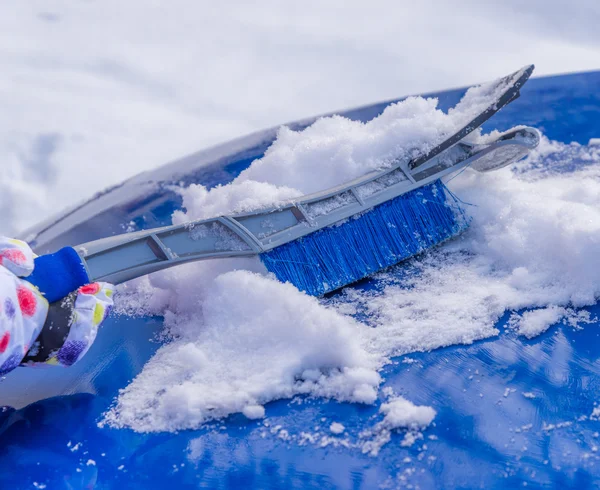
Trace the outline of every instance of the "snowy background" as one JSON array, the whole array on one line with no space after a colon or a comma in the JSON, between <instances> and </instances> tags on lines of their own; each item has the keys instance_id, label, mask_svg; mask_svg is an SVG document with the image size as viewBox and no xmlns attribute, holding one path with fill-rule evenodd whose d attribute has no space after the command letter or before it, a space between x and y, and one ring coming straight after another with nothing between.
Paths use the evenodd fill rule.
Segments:
<instances>
[{"instance_id":1,"label":"snowy background","mask_svg":"<svg viewBox=\"0 0 600 490\"><path fill-rule=\"evenodd\" d=\"M123 179L218 142L290 120L409 94L461 86L498 77L528 63L536 63L536 75L600 69L600 4L595 0L571 1L568 17L561 2L507 0L490 5L475 1L371 1L239 2L146 1L4 0L0 4L0 204L0 233L14 234L53 213Z\"/></svg>"}]
</instances>

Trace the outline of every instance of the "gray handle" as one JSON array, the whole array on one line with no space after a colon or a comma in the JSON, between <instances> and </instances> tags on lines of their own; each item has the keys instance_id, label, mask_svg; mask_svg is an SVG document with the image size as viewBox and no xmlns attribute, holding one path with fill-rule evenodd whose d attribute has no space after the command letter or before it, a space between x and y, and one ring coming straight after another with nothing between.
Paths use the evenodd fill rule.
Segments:
<instances>
[{"instance_id":1,"label":"gray handle","mask_svg":"<svg viewBox=\"0 0 600 490\"><path fill-rule=\"evenodd\" d=\"M403 163L377 172L372 172L358 179L280 206L248 213L236 214L110 237L74 247L81 258L91 281L102 280L117 284L153 272L180 264L199 260L257 255L370 209L377 205L423 186L469 165L482 171L489 171L521 158L539 143L539 134L536 129L524 127L506 132L488 145L475 146L462 142L430 159L413 172Z\"/></svg>"}]
</instances>

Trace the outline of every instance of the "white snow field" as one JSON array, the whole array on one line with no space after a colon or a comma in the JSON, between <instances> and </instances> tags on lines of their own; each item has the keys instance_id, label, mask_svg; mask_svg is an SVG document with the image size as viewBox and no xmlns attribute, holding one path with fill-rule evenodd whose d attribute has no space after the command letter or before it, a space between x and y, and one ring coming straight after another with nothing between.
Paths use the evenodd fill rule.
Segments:
<instances>
[{"instance_id":1,"label":"white snow field","mask_svg":"<svg viewBox=\"0 0 600 490\"><path fill-rule=\"evenodd\" d=\"M593 303L600 294L600 147L553 143L544 138L538 150L525 161L499 171L482 175L468 168L447 184L467 204L465 208L472 218L471 229L459 238L402 266L407 270L418 270L418 274L381 273L378 277L383 284L381 292L350 289L330 300L317 300L266 275L258 259L207 261L156 273L120 288L120 311L165 315L165 338L169 340L122 393L102 423L142 431L170 431L199 427L205 422L239 412L253 419L268 415L267 402L301 394L359 403L374 403L390 394L381 394L379 369L394 356L456 344L464 344L500 334L494 325L504 312L533 306L539 309L515 318L510 324L526 337L535 336L561 320L575 326L590 320L575 308ZM352 177L426 149L462 121L459 114L446 114L436 109L434 100L412 98L390 107L379 117L365 124L338 117L324 118L300 133L284 128L264 157L256 161L230 184L209 190L196 184L182 190L186 211L175 212L174 222L231 211L258 207L318 189ZM393 396L381 409L384 419L363 437L362 450L374 455L395 428L408 428L405 442L408 446L435 417L435 407L416 407L407 400ZM361 310L365 324L348 316ZM486 138L476 133L473 140Z\"/></svg>"},{"instance_id":2,"label":"white snow field","mask_svg":"<svg viewBox=\"0 0 600 490\"><path fill-rule=\"evenodd\" d=\"M542 0L485 2L475 0L369 1L352 0L285 2L270 0L216 2L127 0L80 1L66 0L0 1L0 233L12 235L135 174L216 143L287 121L405 95L468 85L500 76L526 64L536 62L536 75L596 69L600 54L597 26L600 22L600 3L595 0L573 0L566 16L564 2Z\"/></svg>"}]
</instances>

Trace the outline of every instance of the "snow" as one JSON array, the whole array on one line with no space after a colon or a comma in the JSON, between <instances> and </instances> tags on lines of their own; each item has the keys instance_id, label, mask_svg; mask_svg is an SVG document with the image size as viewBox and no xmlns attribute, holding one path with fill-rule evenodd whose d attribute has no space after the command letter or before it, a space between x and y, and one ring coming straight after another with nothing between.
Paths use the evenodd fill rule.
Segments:
<instances>
[{"instance_id":1,"label":"snow","mask_svg":"<svg viewBox=\"0 0 600 490\"><path fill-rule=\"evenodd\" d=\"M182 196L187 213L176 211L174 215L174 224L186 223L190 218L197 219L211 218L229 212L238 212L249 211L261 208L276 202L282 202L302 195L301 191L290 187L282 186L278 187L268 182L245 180L238 178L235 183L224 186L217 186L209 191L204 186L195 184L183 189L177 189Z\"/></svg>"},{"instance_id":2,"label":"snow","mask_svg":"<svg viewBox=\"0 0 600 490\"><path fill-rule=\"evenodd\" d=\"M261 158L256 160L231 183L208 190L203 186L194 184L180 191L186 212L176 210L173 221L177 224L194 219L203 219L231 212L251 211L325 189L354 179L371 171L387 167L393 162L408 161L427 152L464 126L478 111L489 105L494 95L506 87L486 84L487 89L473 88L468 91L459 105L447 115L437 108L438 100L434 98L411 97L400 103L390 105L380 115L365 123L338 116L320 118L304 130L296 131L284 126L278 130L277 138ZM335 202L320 205L330 210L342 204ZM324 210L309 209L310 215L317 216ZM474 141L479 141L476 133Z\"/></svg>"},{"instance_id":3,"label":"snow","mask_svg":"<svg viewBox=\"0 0 600 490\"><path fill-rule=\"evenodd\" d=\"M332 434L338 435L342 434L345 430L345 429L344 425L338 422L334 422L330 425L330 429L329 429Z\"/></svg>"},{"instance_id":4,"label":"snow","mask_svg":"<svg viewBox=\"0 0 600 490\"><path fill-rule=\"evenodd\" d=\"M407 429L400 444L403 447L410 447L418 440L423 438L421 431L430 425L433 421L436 415L436 411L432 408L427 406L418 406L401 396L391 396L387 402L382 404L379 410L384 416L383 420L379 422L371 429L363 431L361 438L366 439L362 446L362 452L371 456L377 456L384 445L388 443L391 439L392 432L401 429Z\"/></svg>"},{"instance_id":5,"label":"snow","mask_svg":"<svg viewBox=\"0 0 600 490\"><path fill-rule=\"evenodd\" d=\"M278 186L294 187L306 195L359 177L370 171L387 167L394 161L407 161L426 153L470 121L474 113L478 113L486 103L479 97L471 95L481 89L469 89L462 102L447 115L437 108L437 98L410 97L402 102L388 106L381 115L365 123L338 116L321 118L303 131L295 131L285 126L279 129L276 140L262 157L241 173L236 182L251 181L267 181ZM488 96L485 100L488 106L495 91L489 89L484 91Z\"/></svg>"},{"instance_id":6,"label":"snow","mask_svg":"<svg viewBox=\"0 0 600 490\"><path fill-rule=\"evenodd\" d=\"M597 252L600 241L600 154L588 146L558 144L544 140L539 152L513 171L509 168L483 175L468 169L449 184L463 200L477 206L465 206L473 219L470 230L460 238L404 266L407 274L380 274L380 280L385 286L381 292L363 292L349 289L340 301L347 312L350 308L365 315L374 328L371 349L384 355L398 355L456 344L466 344L498 334L495 324L505 311L527 308L550 308L536 324L540 334L548 312L555 314L568 305L581 306L594 304L600 293L600 257ZM585 324L585 317L574 311L566 317ZM534 334L535 313L524 325L533 329L522 331ZM549 167L543 171L537 166L543 159Z\"/></svg>"},{"instance_id":7,"label":"snow","mask_svg":"<svg viewBox=\"0 0 600 490\"><path fill-rule=\"evenodd\" d=\"M317 300L269 277L257 259L233 259L195 263L155 274L120 289L120 310L164 315L167 342L119 397L103 422L118 427L130 427L138 431L170 431L198 427L207 421L240 412L250 419L265 417L265 403L302 394L370 404L378 400L379 370L393 356L471 342L499 334L495 324L504 312L534 308L516 317L513 324L523 336L533 337L563 319L575 327L590 320L575 308L594 303L600 292L600 151L595 147L561 144L543 139L539 150L523 163L484 175L468 169L449 183L451 189L472 206L465 206L473 221L470 230L458 239L376 278L381 288L369 291L350 290L329 300ZM367 125L337 117L321 119L304 131L280 130L280 137L262 159L256 161L231 184L209 190L197 185L182 190L186 211L175 212L174 222L260 206L316 190L315 181L324 187L385 164L392 158L409 156L405 149L389 144L402 128L402 143L427 145L445 131L451 131L459 118L436 111L434 101L411 99L391 107ZM413 426L426 426L435 414L433 407L414 407L407 399L381 405L385 421L368 438L366 452L375 455L397 427L410 427L403 444L412 445L420 434ZM408 121L437 125L437 129L409 131ZM363 313L364 324L351 318L352 313Z\"/></svg>"},{"instance_id":8,"label":"snow","mask_svg":"<svg viewBox=\"0 0 600 490\"><path fill-rule=\"evenodd\" d=\"M431 424L436 414L435 410L427 406L417 406L403 397L399 396L381 405L380 410L385 416L382 423L386 428L391 429L405 428L412 429L418 429L426 427Z\"/></svg>"},{"instance_id":9,"label":"snow","mask_svg":"<svg viewBox=\"0 0 600 490\"><path fill-rule=\"evenodd\" d=\"M378 0L368 6L357 0L344 2L344 9L335 3L312 0L301 3L260 0L250 3L239 0L210 4L177 0L167 3L141 1L74 2L67 0L3 2L0 7L0 64L2 93L11 95L0 100L0 159L4 171L0 177L0 233L11 234L130 176L206 146L289 120L414 93L421 93L491 79L535 60L538 75L596 69L599 53L597 41L598 3L569 11L569 23L565 23L561 2L545 3L542 9L535 3L509 2L394 2ZM456 57L476 60L468 69Z\"/></svg>"},{"instance_id":10,"label":"snow","mask_svg":"<svg viewBox=\"0 0 600 490\"><path fill-rule=\"evenodd\" d=\"M242 412L247 418L251 420L264 418L265 414L265 408L261 405L246 405L242 410Z\"/></svg>"},{"instance_id":11,"label":"snow","mask_svg":"<svg viewBox=\"0 0 600 490\"><path fill-rule=\"evenodd\" d=\"M224 273L213 280L201 297L192 290L187 290L186 306L180 302L177 315L167 315L165 324L178 339L161 348L134 381L120 394L117 406L107 417L107 422L120 427L129 426L141 431L170 431L199 426L207 420L241 412L249 418L261 418L264 414L263 403L282 398L290 398L298 394L308 394L364 403L374 403L380 379L375 358L362 348L360 325L355 321L319 304L317 300L300 292L290 284L281 284L264 276L240 270Z\"/></svg>"},{"instance_id":12,"label":"snow","mask_svg":"<svg viewBox=\"0 0 600 490\"><path fill-rule=\"evenodd\" d=\"M502 79L495 82L478 85L470 88L459 103L453 108L449 109L449 116L456 118L456 122L462 126L466 126L477 116L490 107L490 99L499 99L502 94L519 78L523 75L527 67L523 67L512 76L504 80Z\"/></svg>"},{"instance_id":13,"label":"snow","mask_svg":"<svg viewBox=\"0 0 600 490\"><path fill-rule=\"evenodd\" d=\"M565 308L553 306L547 307L525 312L519 316L517 315L513 323L520 335L521 334L528 338L532 338L546 331L551 326L557 323L564 318L567 313Z\"/></svg>"}]
</instances>

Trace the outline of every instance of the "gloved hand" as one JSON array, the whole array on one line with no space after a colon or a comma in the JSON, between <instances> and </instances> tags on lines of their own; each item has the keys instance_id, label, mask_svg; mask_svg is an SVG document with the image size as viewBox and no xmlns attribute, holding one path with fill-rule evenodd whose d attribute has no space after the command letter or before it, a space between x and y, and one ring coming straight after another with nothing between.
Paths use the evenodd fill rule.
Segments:
<instances>
[{"instance_id":1,"label":"gloved hand","mask_svg":"<svg viewBox=\"0 0 600 490\"><path fill-rule=\"evenodd\" d=\"M20 365L31 365L44 364L70 366L76 362L86 353L96 337L99 326L106 317L112 304L113 286L107 283L94 283L84 286L61 301L49 305L46 300L35 287L22 278L30 274L34 269L33 253L27 244L21 241L0 237L0 377Z\"/></svg>"}]
</instances>

